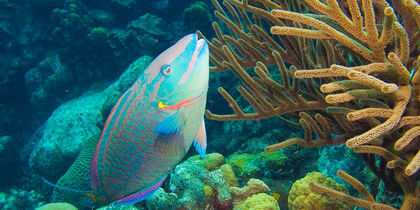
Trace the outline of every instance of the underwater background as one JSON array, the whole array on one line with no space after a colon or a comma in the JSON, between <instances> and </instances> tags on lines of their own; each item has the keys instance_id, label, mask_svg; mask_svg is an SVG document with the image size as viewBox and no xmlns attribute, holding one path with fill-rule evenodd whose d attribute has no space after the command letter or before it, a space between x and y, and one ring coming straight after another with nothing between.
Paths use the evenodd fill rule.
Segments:
<instances>
[{"instance_id":1,"label":"underwater background","mask_svg":"<svg viewBox=\"0 0 420 210\"><path fill-rule=\"evenodd\" d=\"M261 209L420 209L419 185L420 149L420 8L418 0L364 0L360 1L276 0L223 1L218 0L0 0L0 209ZM133 83L154 58L181 38L193 32L207 39L210 49L210 76L206 111L207 151L203 160L192 148L154 194L140 203L115 207L100 204L89 195L53 188L45 182L57 183L82 190L89 188L89 182L77 175L88 169L72 166L76 158L83 159L82 147L92 139L98 139L112 108L120 97Z\"/></svg>"}]
</instances>

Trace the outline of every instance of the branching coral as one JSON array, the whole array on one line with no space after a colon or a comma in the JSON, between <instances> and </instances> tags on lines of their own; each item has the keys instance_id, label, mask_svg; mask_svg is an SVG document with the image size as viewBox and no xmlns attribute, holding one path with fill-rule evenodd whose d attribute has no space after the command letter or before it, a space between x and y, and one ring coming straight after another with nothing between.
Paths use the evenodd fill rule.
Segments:
<instances>
[{"instance_id":1,"label":"branching coral","mask_svg":"<svg viewBox=\"0 0 420 210\"><path fill-rule=\"evenodd\" d=\"M255 112L245 113L235 100L225 89L220 87L219 91L235 112L227 115L216 114L208 110L206 114L208 118L215 120L251 120L274 117L290 125L299 125L304 129L305 139L293 138L268 147L265 151L275 151L295 144L306 147L344 144L362 157L375 175L384 181L388 190L405 195L401 209L420 209L420 187L418 186L420 162L420 8L418 0L316 0L233 0L223 1L223 7L216 0L212 0L217 10L215 14L223 23L230 32L224 32L217 22L212 24L217 36L209 42L211 53L210 61L215 65L210 70L217 72L230 70L240 79L243 85L237 88L242 97L252 106ZM371 204L369 208L384 206L369 199ZM274 80L275 68L282 77ZM319 188L318 192L326 193L324 189ZM358 206L348 199L343 200ZM270 34L266 27L271 25ZM315 184L312 189L318 189Z\"/></svg>"},{"instance_id":2,"label":"branching coral","mask_svg":"<svg viewBox=\"0 0 420 210\"><path fill-rule=\"evenodd\" d=\"M327 195L334 198L356 206L365 207L363 208L372 209L392 210L396 208L394 208L380 203L376 203L373 196L363 184L353 177L341 170L337 171L337 175L357 189L359 193L363 196L363 199L355 197L334 189L326 187L314 182L309 183L309 185L313 191L323 194Z\"/></svg>"}]
</instances>

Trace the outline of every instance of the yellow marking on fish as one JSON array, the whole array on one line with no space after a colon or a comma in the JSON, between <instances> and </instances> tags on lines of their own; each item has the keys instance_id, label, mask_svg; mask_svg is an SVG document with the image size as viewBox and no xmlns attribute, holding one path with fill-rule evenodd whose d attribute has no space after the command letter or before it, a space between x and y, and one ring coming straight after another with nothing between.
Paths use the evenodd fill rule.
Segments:
<instances>
[{"instance_id":1,"label":"yellow marking on fish","mask_svg":"<svg viewBox=\"0 0 420 210\"><path fill-rule=\"evenodd\" d=\"M161 102L158 103L158 108L162 109L163 108L169 106L165 104L164 104Z\"/></svg>"}]
</instances>

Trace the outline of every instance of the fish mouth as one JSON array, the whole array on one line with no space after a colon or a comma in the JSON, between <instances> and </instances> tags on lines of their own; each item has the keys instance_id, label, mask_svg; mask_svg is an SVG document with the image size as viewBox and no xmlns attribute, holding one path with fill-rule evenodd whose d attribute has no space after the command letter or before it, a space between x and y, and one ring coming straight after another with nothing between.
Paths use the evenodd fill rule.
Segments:
<instances>
[{"instance_id":1,"label":"fish mouth","mask_svg":"<svg viewBox=\"0 0 420 210\"><path fill-rule=\"evenodd\" d=\"M189 99L186 99L177 103L173 105L161 105L162 102L159 102L159 106L162 111L170 110L174 110L179 108L182 107L188 106L200 101L204 98L205 98L207 91L207 89L206 89L197 96L194 97Z\"/></svg>"},{"instance_id":2,"label":"fish mouth","mask_svg":"<svg viewBox=\"0 0 420 210\"><path fill-rule=\"evenodd\" d=\"M206 42L206 40L202 38L197 38L197 41L196 50L201 51L201 50Z\"/></svg>"}]
</instances>

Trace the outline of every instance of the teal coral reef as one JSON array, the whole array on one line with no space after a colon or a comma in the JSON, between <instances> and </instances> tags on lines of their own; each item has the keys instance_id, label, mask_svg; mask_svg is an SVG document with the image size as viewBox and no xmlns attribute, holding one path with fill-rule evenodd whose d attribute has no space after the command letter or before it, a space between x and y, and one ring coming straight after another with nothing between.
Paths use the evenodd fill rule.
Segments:
<instances>
[{"instance_id":1,"label":"teal coral reef","mask_svg":"<svg viewBox=\"0 0 420 210\"><path fill-rule=\"evenodd\" d=\"M182 163L176 166L174 171L171 175L169 186L170 190L179 196L179 202L181 206L190 209L199 209L204 208L208 205L213 206L215 205L220 207L229 208L231 205L231 196L229 191L229 187L226 182L219 167L224 163L224 158L219 154L208 154L209 158L201 160L197 158L200 156L194 156ZM216 170L215 165L219 165Z\"/></svg>"},{"instance_id":2,"label":"teal coral reef","mask_svg":"<svg viewBox=\"0 0 420 210\"><path fill-rule=\"evenodd\" d=\"M6 192L0 192L0 208L3 209L33 209L43 204L43 202L45 199L42 195L38 193L34 190L28 191L24 190L16 189L13 188Z\"/></svg>"}]
</instances>

